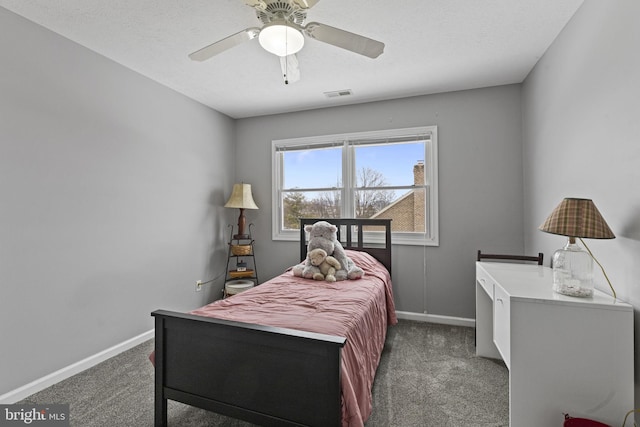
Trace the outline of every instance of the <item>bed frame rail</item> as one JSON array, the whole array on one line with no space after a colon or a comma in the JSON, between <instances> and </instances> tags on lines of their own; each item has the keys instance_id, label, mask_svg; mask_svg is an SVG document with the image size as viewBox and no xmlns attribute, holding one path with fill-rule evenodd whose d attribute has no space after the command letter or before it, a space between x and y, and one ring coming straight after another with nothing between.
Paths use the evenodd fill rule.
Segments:
<instances>
[{"instance_id":1,"label":"bed frame rail","mask_svg":"<svg viewBox=\"0 0 640 427\"><path fill-rule=\"evenodd\" d=\"M236 322L162 310L151 313L155 318L155 426L167 426L167 398L260 425L295 426L339 426L341 422L340 359L346 338L281 328Z\"/></svg>"}]
</instances>

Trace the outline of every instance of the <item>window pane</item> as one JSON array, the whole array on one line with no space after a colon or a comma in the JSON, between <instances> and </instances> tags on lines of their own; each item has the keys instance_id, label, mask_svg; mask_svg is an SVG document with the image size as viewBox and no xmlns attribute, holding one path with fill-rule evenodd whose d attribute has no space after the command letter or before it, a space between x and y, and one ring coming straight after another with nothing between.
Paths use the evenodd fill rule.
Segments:
<instances>
[{"instance_id":1,"label":"window pane","mask_svg":"<svg viewBox=\"0 0 640 427\"><path fill-rule=\"evenodd\" d=\"M298 188L326 188L339 187L342 181L341 177L342 173L342 147L330 148L288 151L283 152L284 174L284 183L283 188L289 189Z\"/></svg>"},{"instance_id":2,"label":"window pane","mask_svg":"<svg viewBox=\"0 0 640 427\"><path fill-rule=\"evenodd\" d=\"M282 223L283 229L294 230L299 230L299 218L340 218L340 191L315 192L307 191L291 191L289 192L283 192L283 203L282 210L283 214Z\"/></svg>"},{"instance_id":3,"label":"window pane","mask_svg":"<svg viewBox=\"0 0 640 427\"><path fill-rule=\"evenodd\" d=\"M393 202L396 198L396 191L392 190L357 190L354 192L356 215L357 218L374 218L380 212Z\"/></svg>"},{"instance_id":4,"label":"window pane","mask_svg":"<svg viewBox=\"0 0 640 427\"><path fill-rule=\"evenodd\" d=\"M356 186L361 187L384 186L391 186L424 185L425 142L413 142L411 143L398 143L387 145L370 145L356 146L355 151L357 182ZM422 164L422 175L416 173L415 168Z\"/></svg>"},{"instance_id":5,"label":"window pane","mask_svg":"<svg viewBox=\"0 0 640 427\"><path fill-rule=\"evenodd\" d=\"M426 220L425 209L425 198L426 190L422 188L401 192L391 192L395 193L393 198L381 197L382 190L356 190L357 218L375 218L392 219L392 231L397 232L415 232L424 233ZM363 208L358 208L358 203L364 203ZM360 200L365 202L358 202Z\"/></svg>"}]
</instances>

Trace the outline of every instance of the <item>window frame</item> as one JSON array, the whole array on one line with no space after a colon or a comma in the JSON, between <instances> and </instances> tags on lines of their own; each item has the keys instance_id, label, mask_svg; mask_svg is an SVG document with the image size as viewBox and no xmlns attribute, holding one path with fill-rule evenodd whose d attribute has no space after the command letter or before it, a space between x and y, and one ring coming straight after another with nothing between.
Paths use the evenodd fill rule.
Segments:
<instances>
[{"instance_id":1,"label":"window frame","mask_svg":"<svg viewBox=\"0 0 640 427\"><path fill-rule=\"evenodd\" d=\"M284 230L280 228L281 222L281 197L284 181L283 156L279 154L288 147L299 149L306 147L310 149L332 146L341 147L342 151L342 198L345 210L351 213L354 200L355 182L355 157L354 150L357 145L352 141L365 140L379 140L381 144L386 140L425 135L429 137L425 139L424 163L425 167L425 212L427 216L426 230L424 233L418 232L392 232L392 243L397 244L432 246L439 246L438 197L438 146L437 125L408 128L346 133L307 137L272 140L272 240L298 241L300 230ZM368 236L367 241L375 240L375 233L370 233L374 236Z\"/></svg>"}]
</instances>

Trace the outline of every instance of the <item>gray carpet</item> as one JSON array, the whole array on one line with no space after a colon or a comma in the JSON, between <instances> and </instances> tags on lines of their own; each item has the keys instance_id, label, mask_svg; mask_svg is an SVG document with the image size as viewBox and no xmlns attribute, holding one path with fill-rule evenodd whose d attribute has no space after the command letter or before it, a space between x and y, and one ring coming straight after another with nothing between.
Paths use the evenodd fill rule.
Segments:
<instances>
[{"instance_id":1,"label":"gray carpet","mask_svg":"<svg viewBox=\"0 0 640 427\"><path fill-rule=\"evenodd\" d=\"M389 328L387 339L373 388L374 410L365 427L491 427L508 426L508 371L501 362L475 357L474 330L469 328L400 320L398 325ZM127 426L153 426L153 368L147 358L153 347L153 341L148 341L92 368L33 395L21 402L39 404L70 403L71 425L79 427ZM227 427L246 427L250 424L220 416L216 414L169 401L169 425L184 427L216 426Z\"/></svg>"}]
</instances>

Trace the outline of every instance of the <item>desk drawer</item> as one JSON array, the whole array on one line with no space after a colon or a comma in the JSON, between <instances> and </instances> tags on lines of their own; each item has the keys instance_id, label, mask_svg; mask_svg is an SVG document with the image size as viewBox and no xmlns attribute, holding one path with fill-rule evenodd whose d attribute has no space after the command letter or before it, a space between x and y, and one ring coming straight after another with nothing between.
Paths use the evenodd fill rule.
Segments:
<instances>
[{"instance_id":1,"label":"desk drawer","mask_svg":"<svg viewBox=\"0 0 640 427\"><path fill-rule=\"evenodd\" d=\"M493 287L494 285L493 281L487 273L483 269L476 265L476 280L493 301L494 294L493 296Z\"/></svg>"},{"instance_id":2,"label":"desk drawer","mask_svg":"<svg viewBox=\"0 0 640 427\"><path fill-rule=\"evenodd\" d=\"M494 319L493 330L494 342L508 368L510 368L510 300L508 294L498 285L494 285L493 318Z\"/></svg>"}]
</instances>

